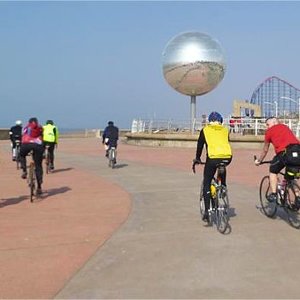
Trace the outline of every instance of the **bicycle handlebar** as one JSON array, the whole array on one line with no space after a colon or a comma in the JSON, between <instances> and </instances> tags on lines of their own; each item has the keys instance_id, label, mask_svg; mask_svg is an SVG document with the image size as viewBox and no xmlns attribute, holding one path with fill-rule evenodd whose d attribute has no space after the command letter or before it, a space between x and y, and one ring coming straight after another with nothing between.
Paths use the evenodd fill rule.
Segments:
<instances>
[{"instance_id":1,"label":"bicycle handlebar","mask_svg":"<svg viewBox=\"0 0 300 300\"><path fill-rule=\"evenodd\" d=\"M261 161L259 165L264 164L269 164L273 161L269 160L271 161ZM255 154L254 157L254 161L257 160L257 156Z\"/></svg>"}]
</instances>

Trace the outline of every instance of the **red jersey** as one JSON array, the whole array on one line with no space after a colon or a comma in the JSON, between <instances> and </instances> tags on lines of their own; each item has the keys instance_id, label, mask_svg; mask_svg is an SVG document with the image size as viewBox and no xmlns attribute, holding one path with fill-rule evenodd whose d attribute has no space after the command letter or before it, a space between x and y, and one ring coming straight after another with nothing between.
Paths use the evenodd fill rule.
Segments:
<instances>
[{"instance_id":1,"label":"red jersey","mask_svg":"<svg viewBox=\"0 0 300 300\"><path fill-rule=\"evenodd\" d=\"M26 127L24 127L22 137L22 144L34 143L38 144L42 144L42 137L43 131L42 127L38 124L34 122L30 122L32 123L28 123Z\"/></svg>"},{"instance_id":2,"label":"red jersey","mask_svg":"<svg viewBox=\"0 0 300 300\"><path fill-rule=\"evenodd\" d=\"M267 129L267 130L265 134L265 142L273 144L276 155L277 154L282 151L290 144L299 144L299 140L297 138L289 128L289 127L283 124L277 124Z\"/></svg>"}]
</instances>

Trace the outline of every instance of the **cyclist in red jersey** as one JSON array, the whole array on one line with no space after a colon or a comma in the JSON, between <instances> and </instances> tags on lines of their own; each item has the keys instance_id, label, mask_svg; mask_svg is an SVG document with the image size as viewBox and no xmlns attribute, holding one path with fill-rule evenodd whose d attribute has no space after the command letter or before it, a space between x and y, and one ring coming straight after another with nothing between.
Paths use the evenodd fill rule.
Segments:
<instances>
[{"instance_id":1,"label":"cyclist in red jersey","mask_svg":"<svg viewBox=\"0 0 300 300\"><path fill-rule=\"evenodd\" d=\"M279 120L275 117L271 117L266 120L267 129L265 133L264 146L259 158L255 160L255 164L259 165L262 160L264 159L268 152L270 144L272 144L274 148L276 156L274 156L269 169L270 187L272 193L268 196L268 200L271 202L277 201L277 192L276 194L277 186L277 174L286 166L285 163L284 156L286 147L291 144L299 144L300 142L294 134L289 128L289 127L279 122Z\"/></svg>"},{"instance_id":2,"label":"cyclist in red jersey","mask_svg":"<svg viewBox=\"0 0 300 300\"><path fill-rule=\"evenodd\" d=\"M38 122L37 118L29 118L28 124L24 127L22 137L22 142L20 150L20 159L22 171L22 179L26 179L27 175L26 162L26 157L29 152L33 149L33 157L35 164L36 175L38 187L36 192L39 194L43 193L41 187L43 179L43 173L42 164L44 148L42 143L43 129Z\"/></svg>"}]
</instances>

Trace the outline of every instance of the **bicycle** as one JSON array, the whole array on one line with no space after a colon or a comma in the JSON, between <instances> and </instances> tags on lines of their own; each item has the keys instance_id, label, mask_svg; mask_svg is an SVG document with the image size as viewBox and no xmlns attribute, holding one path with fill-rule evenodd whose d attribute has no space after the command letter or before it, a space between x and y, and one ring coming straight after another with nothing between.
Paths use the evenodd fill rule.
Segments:
<instances>
[{"instance_id":1,"label":"bicycle","mask_svg":"<svg viewBox=\"0 0 300 300\"><path fill-rule=\"evenodd\" d=\"M112 170L115 166L116 162L116 147L113 147L113 146L109 148L108 153L108 166L112 168Z\"/></svg>"},{"instance_id":2,"label":"bicycle","mask_svg":"<svg viewBox=\"0 0 300 300\"><path fill-rule=\"evenodd\" d=\"M300 229L300 217L299 208L295 205L297 197L300 196L300 188L296 181L296 180L300 178L300 168L293 169L293 168L286 166L285 168L285 172L281 172L278 174L277 195L277 201L271 202L268 199L269 194L271 193L270 184L270 180L268 174L261 179L259 191L260 201L262 210L265 215L270 218L274 218L279 207L283 209L287 215L287 219L289 224L296 229ZM263 161L259 164L268 164L273 161ZM256 160L256 156L254 156L254 160Z\"/></svg>"},{"instance_id":3,"label":"bicycle","mask_svg":"<svg viewBox=\"0 0 300 300\"><path fill-rule=\"evenodd\" d=\"M45 164L46 174L50 173L52 171L51 167L50 156L49 149L49 145L45 145L45 150L44 154L45 160Z\"/></svg>"},{"instance_id":4,"label":"bicycle","mask_svg":"<svg viewBox=\"0 0 300 300\"><path fill-rule=\"evenodd\" d=\"M31 152L27 155L31 156L28 168L28 174L27 181L30 191L30 202L33 202L35 196L37 196L37 181L35 169L35 163L33 157L33 151L29 151Z\"/></svg>"},{"instance_id":5,"label":"bicycle","mask_svg":"<svg viewBox=\"0 0 300 300\"><path fill-rule=\"evenodd\" d=\"M17 170L21 169L20 168L20 149L21 141L19 140L14 141L16 142L16 149L15 147L16 155L16 162Z\"/></svg>"},{"instance_id":6,"label":"bicycle","mask_svg":"<svg viewBox=\"0 0 300 300\"><path fill-rule=\"evenodd\" d=\"M230 229L229 218L229 201L227 187L221 184L221 175L225 172L226 166L224 163L219 163L217 166L216 176L213 177L210 188L212 197L210 203L210 207L208 211L209 215L209 219L208 224L211 225L216 224L217 229L220 233L225 234L228 229ZM200 193L199 205L200 207L200 215L203 217L205 210L204 198L203 193L203 181L202 181ZM200 161L199 164L205 165L205 162ZM193 164L193 171L195 174L195 168Z\"/></svg>"}]
</instances>

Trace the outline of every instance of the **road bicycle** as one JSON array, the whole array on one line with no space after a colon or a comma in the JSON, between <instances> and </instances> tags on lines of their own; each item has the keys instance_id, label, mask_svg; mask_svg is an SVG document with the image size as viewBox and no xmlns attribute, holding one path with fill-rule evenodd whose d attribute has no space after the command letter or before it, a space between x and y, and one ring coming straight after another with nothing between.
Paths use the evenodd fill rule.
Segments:
<instances>
[{"instance_id":1,"label":"road bicycle","mask_svg":"<svg viewBox=\"0 0 300 300\"><path fill-rule=\"evenodd\" d=\"M228 191L226 186L222 185L221 180L221 176L226 170L226 165L223 163L218 163L217 168L216 175L213 177L210 188L211 190L211 196L210 207L208 211L209 215L209 219L208 224L212 226L214 224L216 225L217 229L220 233L224 234L230 229L229 218L229 204ZM204 198L203 193L203 181L201 185L199 204L201 217L203 217L205 210ZM201 161L199 163L203 165L206 163ZM195 174L195 168L193 164L193 170Z\"/></svg>"},{"instance_id":2,"label":"road bicycle","mask_svg":"<svg viewBox=\"0 0 300 300\"><path fill-rule=\"evenodd\" d=\"M277 195L277 201L272 202L268 200L268 197L271 192L269 175L264 176L261 180L259 190L259 194L262 212L269 218L274 218L278 209L278 208L282 208L285 212L287 216L288 223L293 227L299 229L300 227L300 216L299 209L297 205L297 197L300 196L300 188L296 180L300 178L300 168L295 168L286 166L285 171L278 174ZM259 165L265 164L269 164L273 161L262 161ZM254 160L256 160L256 156L254 156Z\"/></svg>"},{"instance_id":3,"label":"road bicycle","mask_svg":"<svg viewBox=\"0 0 300 300\"><path fill-rule=\"evenodd\" d=\"M20 147L21 143L20 140L17 140L15 141L16 145L15 151L16 157L15 155L16 159L16 162L17 170L21 169L20 168Z\"/></svg>"},{"instance_id":4,"label":"road bicycle","mask_svg":"<svg viewBox=\"0 0 300 300\"><path fill-rule=\"evenodd\" d=\"M108 166L112 168L112 170L115 166L116 162L116 147L113 147L113 146L109 148L108 153Z\"/></svg>"},{"instance_id":5,"label":"road bicycle","mask_svg":"<svg viewBox=\"0 0 300 300\"><path fill-rule=\"evenodd\" d=\"M49 149L49 145L45 145L44 158L45 156L45 164L46 174L48 174L52 171L51 166L50 156Z\"/></svg>"},{"instance_id":6,"label":"road bicycle","mask_svg":"<svg viewBox=\"0 0 300 300\"><path fill-rule=\"evenodd\" d=\"M35 169L35 163L33 157L33 151L30 151L28 155L30 156L30 161L28 167L28 174L27 181L30 191L30 202L33 202L34 198L38 196L37 191L37 181Z\"/></svg>"}]
</instances>

